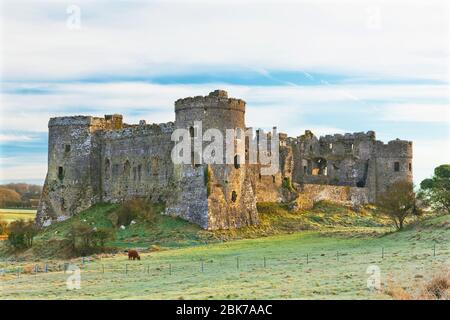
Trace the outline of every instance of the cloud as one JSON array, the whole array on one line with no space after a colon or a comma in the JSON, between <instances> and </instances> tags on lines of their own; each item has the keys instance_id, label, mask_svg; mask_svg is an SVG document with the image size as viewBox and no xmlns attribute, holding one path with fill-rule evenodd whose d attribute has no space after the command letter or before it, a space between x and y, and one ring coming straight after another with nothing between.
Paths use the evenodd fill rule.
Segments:
<instances>
[{"instance_id":1,"label":"cloud","mask_svg":"<svg viewBox=\"0 0 450 320\"><path fill-rule=\"evenodd\" d=\"M430 104L410 104L409 101L447 101L447 86L443 84L424 85L410 84L371 85L354 84L303 86L280 85L276 86L252 86L221 83L193 84L175 84L165 85L142 82L95 82L29 83L19 82L3 83L4 92L1 97L2 107L0 111L3 134L8 135L10 131L46 132L49 117L84 114L100 116L113 113L123 113L126 123L137 123L141 118L150 122L165 122L174 120L174 101L183 97L206 94L218 88L226 89L230 96L241 98L247 101L247 125L271 128L275 126L296 136L293 130L304 126L340 128L342 124L341 116L351 117L363 124L369 115L372 119L388 120L399 119L404 121L429 120L444 121L447 108L444 103ZM403 101L409 103L399 104L390 104L385 101ZM327 124L316 123L330 117Z\"/></svg>"},{"instance_id":2,"label":"cloud","mask_svg":"<svg viewBox=\"0 0 450 320\"><path fill-rule=\"evenodd\" d=\"M42 183L44 182L46 174L47 166L45 162L37 164L30 164L16 165L11 167L6 170L2 167L0 169L0 181L4 182L11 181L23 181L27 182L32 181L39 181Z\"/></svg>"},{"instance_id":3,"label":"cloud","mask_svg":"<svg viewBox=\"0 0 450 320\"><path fill-rule=\"evenodd\" d=\"M0 143L11 142L18 142L29 141L33 140L33 138L29 136L25 135L10 135L0 134Z\"/></svg>"},{"instance_id":4,"label":"cloud","mask_svg":"<svg viewBox=\"0 0 450 320\"><path fill-rule=\"evenodd\" d=\"M3 48L3 77L8 80L71 80L89 77L152 76L197 71L240 69L263 70L331 71L353 75L448 80L448 41L448 17L446 1L408 1L408 7L400 0L385 2L372 0L361 2L356 0L339 3L327 1L267 1L215 1L211 3L203 1L180 2L144 1L115 2L79 0L77 4L81 10L81 29L75 31L67 28L67 3L58 1L43 2L8 0L2 2Z\"/></svg>"},{"instance_id":5,"label":"cloud","mask_svg":"<svg viewBox=\"0 0 450 320\"><path fill-rule=\"evenodd\" d=\"M38 154L27 154L22 156L6 156L2 155L0 158L0 182L16 181L35 182L43 183L46 175L47 165L46 159L46 155Z\"/></svg>"},{"instance_id":6,"label":"cloud","mask_svg":"<svg viewBox=\"0 0 450 320\"><path fill-rule=\"evenodd\" d=\"M431 177L433 174L433 170L438 166L444 164L450 164L450 135L444 138L433 140L424 140L418 139L413 142L413 153L414 157L413 162L413 168L414 182L418 185L423 179Z\"/></svg>"},{"instance_id":7,"label":"cloud","mask_svg":"<svg viewBox=\"0 0 450 320\"><path fill-rule=\"evenodd\" d=\"M141 118L151 122L174 121L173 102L180 97L203 95L217 88L226 89L230 95L247 101L246 124L255 127L269 128L274 127L295 137L310 128L317 135L374 129L385 138L405 137L415 142L418 176L429 175L437 162L450 160L441 151L450 136L448 117L450 72L449 53L449 4L444 0L425 1L411 0L406 7L403 1L353 0L338 3L329 0L279 1L181 1L132 1L80 0L76 2L81 10L81 29L76 31L66 28L68 3L59 1L5 0L0 4L0 76L0 143L7 156L11 156L11 145L25 153L34 142L44 144L49 117L84 114L101 116L105 114L122 113L126 122L137 123ZM1 179L42 178L45 174L45 154L40 147L38 158L10 158L0 163ZM422 134L413 130L418 123L427 133L428 140L421 140Z\"/></svg>"},{"instance_id":8,"label":"cloud","mask_svg":"<svg viewBox=\"0 0 450 320\"><path fill-rule=\"evenodd\" d=\"M397 104L391 105L391 104L384 106L385 109L384 120L388 121L415 122L442 122L450 124L450 104L417 104L409 103L407 104Z\"/></svg>"}]
</instances>

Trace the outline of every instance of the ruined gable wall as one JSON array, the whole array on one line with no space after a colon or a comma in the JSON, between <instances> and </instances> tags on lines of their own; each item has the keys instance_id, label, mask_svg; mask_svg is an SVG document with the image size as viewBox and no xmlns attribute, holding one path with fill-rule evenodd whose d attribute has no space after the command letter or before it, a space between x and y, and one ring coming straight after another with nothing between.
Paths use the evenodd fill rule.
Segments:
<instances>
[{"instance_id":1,"label":"ruined gable wall","mask_svg":"<svg viewBox=\"0 0 450 320\"><path fill-rule=\"evenodd\" d=\"M375 140L374 132L347 134L344 135L338 134L332 136L330 135L317 139L309 130L303 135L291 144L294 151L294 165L295 171L293 177L294 181L298 183L357 186L361 187L365 186L369 169L368 167L370 157Z\"/></svg>"}]
</instances>

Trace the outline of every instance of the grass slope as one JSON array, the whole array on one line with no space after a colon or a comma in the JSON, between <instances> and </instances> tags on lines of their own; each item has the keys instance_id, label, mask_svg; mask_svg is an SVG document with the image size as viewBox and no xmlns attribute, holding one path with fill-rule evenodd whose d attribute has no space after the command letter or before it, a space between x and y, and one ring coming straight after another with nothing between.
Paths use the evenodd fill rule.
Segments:
<instances>
[{"instance_id":1,"label":"grass slope","mask_svg":"<svg viewBox=\"0 0 450 320\"><path fill-rule=\"evenodd\" d=\"M122 248L135 248L144 249L156 246L168 248L175 248L249 238L256 238L302 231L307 230L327 230L336 234L340 231L346 234L354 236L372 234L376 235L390 230L391 222L371 209L365 209L358 213L344 207L329 203L320 202L312 210L305 212L293 213L288 209L287 205L274 203L258 203L258 209L260 216L260 225L233 230L206 231L195 225L180 219L160 214L164 209L162 205L156 205L157 213L156 220L152 223L141 220L123 230L118 228L115 229L116 236L114 240L106 244L111 247ZM114 204L98 204L65 221L52 225L39 234L35 239L36 244L34 252L43 257L50 258L57 252L64 257L64 250L58 246L58 242L66 237L72 224L77 221L82 221L89 224L93 227L113 227L110 217L119 206Z\"/></svg>"},{"instance_id":2,"label":"grass slope","mask_svg":"<svg viewBox=\"0 0 450 320\"><path fill-rule=\"evenodd\" d=\"M128 248L132 247L141 248L146 248L155 245L169 247L180 247L200 243L203 236L201 228L196 225L187 222L181 219L158 214L154 223L150 223L138 220L136 224L129 225L123 230L119 228L115 228L115 240L107 243L107 245L119 248ZM35 239L35 243L61 240L65 238L70 230L70 226L75 222L79 221L87 223L93 227L104 227L113 228L110 216L119 206L115 204L98 204L67 220L51 225L38 235ZM159 213L164 209L161 205L157 205L157 209Z\"/></svg>"},{"instance_id":3,"label":"grass slope","mask_svg":"<svg viewBox=\"0 0 450 320\"><path fill-rule=\"evenodd\" d=\"M72 291L66 289L65 282L68 276L61 271L24 275L9 274L4 277L2 283L3 290L2 299L46 299L50 298L67 299L251 299L259 298L276 299L372 299L390 298L383 291L373 292L366 288L368 266L375 265L380 268L383 288L399 284L409 290L414 290L418 284L434 274L440 272L447 262L450 250L447 246L450 234L450 216L443 216L418 223L401 232L392 233L379 237L336 237L331 233L316 230L252 239L246 239L142 254L142 261L128 261L125 254L100 256L83 265L79 259L71 262L81 267L81 289Z\"/></svg>"},{"instance_id":4,"label":"grass slope","mask_svg":"<svg viewBox=\"0 0 450 320\"><path fill-rule=\"evenodd\" d=\"M369 208L359 213L328 203L318 204L311 212L291 213L285 205L264 203L257 205L261 215L261 226L225 231L207 232L182 220L161 215L154 224L137 223L124 230L118 230L114 244L119 247L141 246L146 247L157 244L171 249L141 253L142 261L129 261L124 253L92 256L85 264L80 258L67 261L57 259L0 263L7 273L0 277L1 299L205 299L372 299L389 298L385 291L373 292L367 289L367 268L373 264L380 268L383 289L399 285L410 290L417 288L421 282L442 270L448 262L450 233L450 216L444 216L411 223L404 231L394 233L389 220L379 216L374 209ZM68 220L50 227L38 236L37 240L46 245L65 235L74 220L83 220L96 226L109 226L111 222L108 217L118 206L102 203ZM67 274L62 271L65 261L81 267L81 289L73 291L66 289ZM36 264L42 272L47 262L49 273L32 274Z\"/></svg>"}]
</instances>

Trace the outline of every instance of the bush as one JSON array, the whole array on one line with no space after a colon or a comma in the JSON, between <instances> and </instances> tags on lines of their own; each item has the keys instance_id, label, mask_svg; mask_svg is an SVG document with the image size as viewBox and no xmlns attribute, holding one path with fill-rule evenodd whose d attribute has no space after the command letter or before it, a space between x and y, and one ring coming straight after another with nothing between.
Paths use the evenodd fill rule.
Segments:
<instances>
[{"instance_id":1,"label":"bush","mask_svg":"<svg viewBox=\"0 0 450 320\"><path fill-rule=\"evenodd\" d=\"M450 276L446 273L432 277L432 279L427 282L422 283L416 293L412 294L401 287L397 285L393 285L392 288L389 288L386 293L390 295L393 299L400 300L448 300L450 297Z\"/></svg>"},{"instance_id":2,"label":"bush","mask_svg":"<svg viewBox=\"0 0 450 320\"><path fill-rule=\"evenodd\" d=\"M0 235L6 235L8 232L8 223L6 221L0 220Z\"/></svg>"},{"instance_id":3,"label":"bush","mask_svg":"<svg viewBox=\"0 0 450 320\"><path fill-rule=\"evenodd\" d=\"M33 239L37 232L38 231L33 221L32 220L28 221L19 220L12 222L8 225L8 241L11 246L15 249L21 249L28 248L32 247L33 243Z\"/></svg>"},{"instance_id":4,"label":"bush","mask_svg":"<svg viewBox=\"0 0 450 320\"><path fill-rule=\"evenodd\" d=\"M429 283L425 285L424 291L424 295L429 298L432 299L449 299L450 297L450 278L446 275L441 275L434 277Z\"/></svg>"},{"instance_id":5,"label":"bush","mask_svg":"<svg viewBox=\"0 0 450 320\"><path fill-rule=\"evenodd\" d=\"M125 202L115 213L115 218L113 222L117 227L122 225L127 226L134 220L141 219L147 222L154 223L157 215L157 211L154 204L148 201L140 199L136 199Z\"/></svg>"},{"instance_id":6,"label":"bush","mask_svg":"<svg viewBox=\"0 0 450 320\"><path fill-rule=\"evenodd\" d=\"M285 177L283 180L282 184L283 188L284 188L292 192L293 190L292 184L290 179L289 177Z\"/></svg>"},{"instance_id":7,"label":"bush","mask_svg":"<svg viewBox=\"0 0 450 320\"><path fill-rule=\"evenodd\" d=\"M68 239L74 253L82 255L86 255L100 251L105 248L105 243L109 240L114 239L114 230L110 228L93 228L89 225L81 222L77 222L72 224L71 228L68 234Z\"/></svg>"}]
</instances>

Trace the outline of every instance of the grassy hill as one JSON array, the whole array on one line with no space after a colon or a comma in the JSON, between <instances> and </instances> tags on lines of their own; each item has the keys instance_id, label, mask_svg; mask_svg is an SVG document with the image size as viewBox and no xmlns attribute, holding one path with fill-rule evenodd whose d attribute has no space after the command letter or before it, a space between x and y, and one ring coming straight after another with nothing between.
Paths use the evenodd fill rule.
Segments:
<instances>
[{"instance_id":1,"label":"grassy hill","mask_svg":"<svg viewBox=\"0 0 450 320\"><path fill-rule=\"evenodd\" d=\"M355 212L348 208L325 202L320 202L312 210L303 212L291 212L286 204L270 203L258 203L258 209L261 221L259 225L235 230L206 231L195 225L180 219L160 214L165 208L160 204L155 205L156 213L155 220L150 222L137 218L136 223L128 226L123 230L114 227L111 216L120 209L119 205L113 204L98 204L65 221L50 226L40 233L35 239L34 254L43 258L62 257L68 257L68 252L61 246L62 242L67 236L73 223L82 222L98 228L105 227L114 228L115 239L105 244L109 247L120 249L131 248L137 248L143 250L159 247L168 248L176 248L241 239L265 237L275 235L291 233L308 230L319 230L323 232L331 232L352 237L375 235L391 230L391 222L371 207Z\"/></svg>"},{"instance_id":2,"label":"grassy hill","mask_svg":"<svg viewBox=\"0 0 450 320\"><path fill-rule=\"evenodd\" d=\"M332 229L324 226L318 228L314 223L318 216L326 221L333 218L330 206L325 204L300 217L284 212L285 217L272 217L274 206L264 204L262 210L267 210L262 216L265 222L272 221L273 225L270 231L278 234L268 235L268 228L264 229L268 236L249 239L222 242L218 241L222 233L207 244L201 244L197 241L195 246L187 246L154 252L141 253L142 261L129 261L124 253L93 256L89 262L83 263L81 259L74 259L70 262L81 267L81 290L67 291L65 284L67 276L60 268L61 261L51 261L49 273L27 274L17 275L17 269L30 270L30 264L20 263L7 266L11 272L4 276L2 299L45 299L49 298L68 299L251 299L259 298L278 299L371 299L392 298L388 293L391 288L400 287L412 292L434 275L441 273L448 263L450 231L450 215L414 222L402 232L374 233L370 230L379 229L387 230L382 221L370 221L369 226L364 222L371 213L363 213L354 225L347 226L345 211L339 223L344 226ZM380 269L382 291L371 291L367 289L368 267L374 265ZM290 224L298 218L312 229L300 232L291 232ZM193 226L180 224L175 228L179 231ZM243 237L249 234L248 230L240 234L226 235ZM205 232L192 230L192 235L197 234ZM371 223L380 223L379 227L373 227ZM354 230L361 230L355 237ZM257 232L252 230L251 236Z\"/></svg>"}]
</instances>

